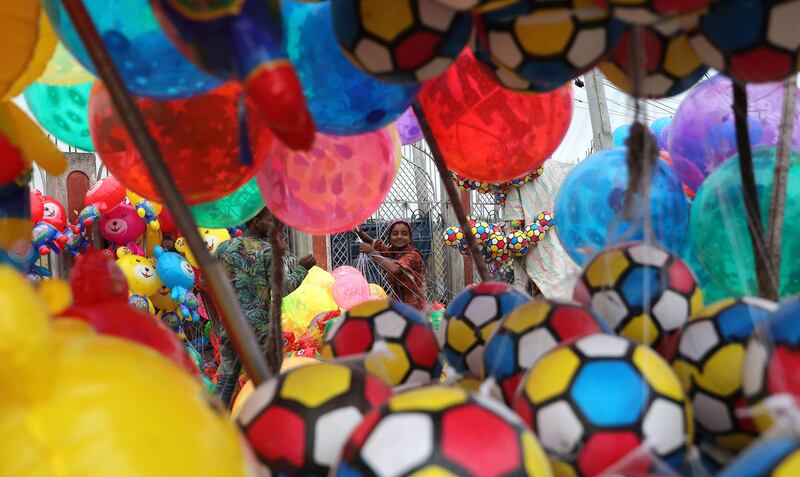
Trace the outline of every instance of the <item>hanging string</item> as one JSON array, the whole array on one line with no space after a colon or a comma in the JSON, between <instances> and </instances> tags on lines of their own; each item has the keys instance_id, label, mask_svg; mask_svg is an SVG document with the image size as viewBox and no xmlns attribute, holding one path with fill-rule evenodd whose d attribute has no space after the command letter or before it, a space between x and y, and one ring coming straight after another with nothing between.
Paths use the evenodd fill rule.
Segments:
<instances>
[{"instance_id":1,"label":"hanging string","mask_svg":"<svg viewBox=\"0 0 800 477\"><path fill-rule=\"evenodd\" d=\"M413 108L424 136L430 148L433 159L439 173L441 181L444 187L454 211L460 226L465 236L473 263L477 271L481 281L490 281L490 276L487 265L483 259L476 239L471 230L467 216L462 204L455 184L452 180L449 172L444 162L443 157L433 134L428 123L425 113L420 103L417 101L413 104Z\"/></svg>"},{"instance_id":2,"label":"hanging string","mask_svg":"<svg viewBox=\"0 0 800 477\"><path fill-rule=\"evenodd\" d=\"M758 199L747 120L748 102L746 86L736 80L732 80L733 92L733 109L735 120L736 139L739 155L739 168L741 177L743 197L754 258L754 263L760 296L775 301L779 298L774 280L775 274L765 246L765 236Z\"/></svg>"},{"instance_id":3,"label":"hanging string","mask_svg":"<svg viewBox=\"0 0 800 477\"><path fill-rule=\"evenodd\" d=\"M266 358L271 371L276 375L280 372L283 355L283 333L281 319L281 311L285 278L285 257L287 248L283 238L284 224L273 214L269 234L269 240L272 252L270 289L271 305L269 333L265 347Z\"/></svg>"}]
</instances>

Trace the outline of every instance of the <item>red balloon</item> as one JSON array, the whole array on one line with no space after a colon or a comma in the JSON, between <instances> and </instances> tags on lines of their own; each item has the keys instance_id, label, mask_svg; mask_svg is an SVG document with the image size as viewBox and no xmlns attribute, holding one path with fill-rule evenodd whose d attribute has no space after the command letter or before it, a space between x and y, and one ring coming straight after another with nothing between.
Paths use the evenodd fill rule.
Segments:
<instances>
[{"instance_id":1,"label":"red balloon","mask_svg":"<svg viewBox=\"0 0 800 477\"><path fill-rule=\"evenodd\" d=\"M75 306L89 306L109 301L114 302L127 303L129 291L127 281L123 272L116 264L113 258L102 252L90 250L85 253L79 254L70 274L70 284L72 291Z\"/></svg>"},{"instance_id":2,"label":"red balloon","mask_svg":"<svg viewBox=\"0 0 800 477\"><path fill-rule=\"evenodd\" d=\"M177 232L177 225L171 213L165 206L158 215L158 219L160 227L161 233L169 235L175 235L172 233Z\"/></svg>"},{"instance_id":3,"label":"red balloon","mask_svg":"<svg viewBox=\"0 0 800 477\"><path fill-rule=\"evenodd\" d=\"M252 165L240 165L239 115L238 111L241 87L232 82L205 94L186 99L166 100L138 98L137 102L148 129L158 145L176 186L189 204L212 201L230 194L246 183L260 168L275 142L274 136L264 127L257 113L251 107L247 108L248 137L252 160ZM89 114L90 132L98 154L111 173L132 191L150 200L163 203L141 158L122 122L113 108L110 96L102 82L97 81L90 97Z\"/></svg>"},{"instance_id":4,"label":"red balloon","mask_svg":"<svg viewBox=\"0 0 800 477\"><path fill-rule=\"evenodd\" d=\"M469 49L465 50L446 73L424 83L419 94L419 99L433 134L448 168L462 176L493 183L507 182L525 175L539 167L556 149L566 133L571 120L573 105L573 96L570 84L551 92L539 94L516 93L500 87L487 67L479 63Z\"/></svg>"},{"instance_id":5,"label":"red balloon","mask_svg":"<svg viewBox=\"0 0 800 477\"><path fill-rule=\"evenodd\" d=\"M99 180L87 191L84 201L84 206L95 205L102 214L112 209L126 199L126 192L125 188L113 175Z\"/></svg>"},{"instance_id":6,"label":"red balloon","mask_svg":"<svg viewBox=\"0 0 800 477\"><path fill-rule=\"evenodd\" d=\"M44 204L43 197L41 192L35 189L30 191L31 219L34 225L39 222L42 221L44 212Z\"/></svg>"}]
</instances>

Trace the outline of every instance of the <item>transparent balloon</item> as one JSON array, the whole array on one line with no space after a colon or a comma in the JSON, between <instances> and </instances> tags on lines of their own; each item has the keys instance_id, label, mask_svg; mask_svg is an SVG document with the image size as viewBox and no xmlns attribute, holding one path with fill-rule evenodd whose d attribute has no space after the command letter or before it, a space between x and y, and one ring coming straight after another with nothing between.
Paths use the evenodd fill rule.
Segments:
<instances>
[{"instance_id":1,"label":"transparent balloon","mask_svg":"<svg viewBox=\"0 0 800 477\"><path fill-rule=\"evenodd\" d=\"M378 129L390 123L404 112L416 97L418 86L394 85L384 83L364 73L350 62L339 47L334 33L330 2L310 3L282 1L282 8L285 32L285 49L301 81L308 106L318 131L331 134L356 134Z\"/></svg>"},{"instance_id":2,"label":"transparent balloon","mask_svg":"<svg viewBox=\"0 0 800 477\"><path fill-rule=\"evenodd\" d=\"M600 250L608 246L629 241L645 239L645 227L649 224L654 242L674 253L681 253L686 241L688 229L688 204L679 181L667 164L659 160L652 172L650 193L647 202L638 193L632 197L634 202L630 212L626 214L626 201L628 182L627 151L621 148L595 153L577 165L567 176L561 186L555 202L555 215L558 219L557 234L567 252L576 263L582 264Z\"/></svg>"},{"instance_id":3,"label":"transparent balloon","mask_svg":"<svg viewBox=\"0 0 800 477\"><path fill-rule=\"evenodd\" d=\"M84 3L119 72L129 89L136 95L164 99L189 97L209 91L221 85L222 81L204 73L183 56L167 37L156 20L148 0L116 0L111 7L106 0L88 0ZM61 1L55 0L42 0L51 22L63 43L83 66L93 73L97 71Z\"/></svg>"},{"instance_id":4,"label":"transparent balloon","mask_svg":"<svg viewBox=\"0 0 800 477\"><path fill-rule=\"evenodd\" d=\"M738 153L734 115L732 108L732 82L726 77L718 75L699 84L683 99L670 126L668 148L675 165L675 170L682 182L695 191L710 173L724 161ZM748 107L747 117L751 147L777 145L783 95L782 83L747 85ZM791 145L795 150L800 147L800 113L796 111ZM800 107L800 95L796 101Z\"/></svg>"},{"instance_id":5,"label":"transparent balloon","mask_svg":"<svg viewBox=\"0 0 800 477\"><path fill-rule=\"evenodd\" d=\"M244 185L232 193L219 199L190 206L190 210L198 226L212 228L228 228L244 223L256 215L264 206L264 202L259 190L257 180L253 178Z\"/></svg>"},{"instance_id":6,"label":"transparent balloon","mask_svg":"<svg viewBox=\"0 0 800 477\"><path fill-rule=\"evenodd\" d=\"M88 108L90 95L93 81L68 86L48 85L37 82L25 89L24 97L29 108L40 125L59 140L79 149L91 152L95 150L89 133L88 118Z\"/></svg>"},{"instance_id":7,"label":"transparent balloon","mask_svg":"<svg viewBox=\"0 0 800 477\"><path fill-rule=\"evenodd\" d=\"M359 225L377 210L389 191L396 173L395 150L390 132L386 129L352 136L333 136L317 133L314 145L310 151L295 151L278 144L257 177L266 204L274 214L289 226L306 233L321 234L345 232Z\"/></svg>"}]
</instances>

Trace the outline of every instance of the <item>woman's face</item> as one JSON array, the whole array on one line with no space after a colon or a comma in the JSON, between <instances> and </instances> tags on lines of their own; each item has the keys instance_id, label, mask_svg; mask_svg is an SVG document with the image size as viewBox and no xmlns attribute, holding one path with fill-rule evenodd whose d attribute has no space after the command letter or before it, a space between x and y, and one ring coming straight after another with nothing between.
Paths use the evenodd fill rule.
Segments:
<instances>
[{"instance_id":1,"label":"woman's face","mask_svg":"<svg viewBox=\"0 0 800 477\"><path fill-rule=\"evenodd\" d=\"M411 234L409 228L404 224L398 224L393 227L391 231L390 238L391 245L395 248L399 249L404 248L411 243Z\"/></svg>"}]
</instances>

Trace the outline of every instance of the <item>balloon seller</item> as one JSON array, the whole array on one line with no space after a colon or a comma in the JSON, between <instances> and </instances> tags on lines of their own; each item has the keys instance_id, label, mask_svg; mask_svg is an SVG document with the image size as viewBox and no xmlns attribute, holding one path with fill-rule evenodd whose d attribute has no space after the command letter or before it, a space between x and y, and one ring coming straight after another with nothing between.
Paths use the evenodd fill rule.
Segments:
<instances>
[{"instance_id":1,"label":"balloon seller","mask_svg":"<svg viewBox=\"0 0 800 477\"><path fill-rule=\"evenodd\" d=\"M263 345L266 341L269 327L270 285L272 252L268 239L271 215L264 207L258 214L247 222L245 235L221 243L214 255L225 266L246 318L254 329L259 340ZM225 405L229 404L241 371L242 365L235 351L232 343L223 329L220 346L220 372L216 393ZM287 270L284 291L288 293L297 288L312 267L316 264L316 260L311 254L300 259L297 267Z\"/></svg>"},{"instance_id":2,"label":"balloon seller","mask_svg":"<svg viewBox=\"0 0 800 477\"><path fill-rule=\"evenodd\" d=\"M355 229L356 233L363 242L359 247L361 253L368 254L375 263L388 272L388 281L397 299L417 309L421 310L425 308L424 284L425 278L425 269L424 262L421 252L413 245L412 228L408 222L401 220L396 220L390 224L388 231L389 247L380 239L374 239L360 229Z\"/></svg>"}]
</instances>

